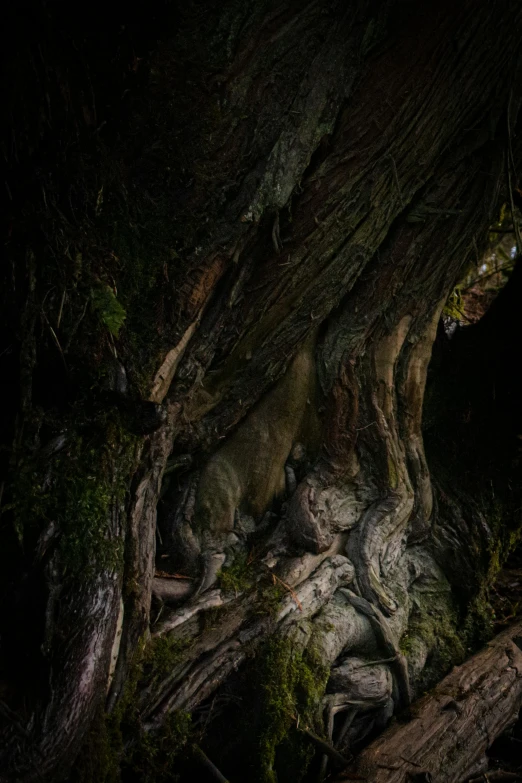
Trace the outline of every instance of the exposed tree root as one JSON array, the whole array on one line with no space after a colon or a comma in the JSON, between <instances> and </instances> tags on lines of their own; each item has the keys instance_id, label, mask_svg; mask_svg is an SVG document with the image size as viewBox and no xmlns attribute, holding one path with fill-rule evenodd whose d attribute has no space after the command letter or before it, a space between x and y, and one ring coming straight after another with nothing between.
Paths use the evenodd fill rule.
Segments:
<instances>
[{"instance_id":1,"label":"exposed tree root","mask_svg":"<svg viewBox=\"0 0 522 783\"><path fill-rule=\"evenodd\" d=\"M471 770L484 759L486 751L493 741L511 723L515 721L522 704L522 623L517 623L490 641L484 649L460 666L456 667L427 695L412 705L411 716L405 721L398 721L359 755L353 770L373 783L406 783L413 773L435 783L453 783L468 780Z\"/></svg>"}]
</instances>

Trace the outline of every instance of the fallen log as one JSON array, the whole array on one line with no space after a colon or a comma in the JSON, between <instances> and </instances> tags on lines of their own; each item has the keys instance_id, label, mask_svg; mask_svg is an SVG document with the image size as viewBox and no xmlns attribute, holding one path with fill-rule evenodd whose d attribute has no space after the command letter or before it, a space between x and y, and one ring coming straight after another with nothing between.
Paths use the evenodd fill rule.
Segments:
<instances>
[{"instance_id":1,"label":"fallen log","mask_svg":"<svg viewBox=\"0 0 522 783\"><path fill-rule=\"evenodd\" d=\"M428 694L412 705L410 719L406 722L397 721L381 736L362 752L347 772L356 773L372 783L409 783L413 780L431 781L431 783L463 783L469 779L470 773L484 759L486 751L495 739L515 720L522 705L522 622L518 622L489 642L486 647L463 664L455 668Z\"/></svg>"}]
</instances>

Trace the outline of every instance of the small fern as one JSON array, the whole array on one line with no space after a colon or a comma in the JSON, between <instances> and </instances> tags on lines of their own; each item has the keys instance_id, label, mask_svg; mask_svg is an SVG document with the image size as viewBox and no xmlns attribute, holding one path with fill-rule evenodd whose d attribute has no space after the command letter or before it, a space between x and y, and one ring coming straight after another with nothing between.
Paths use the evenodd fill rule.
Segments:
<instances>
[{"instance_id":1,"label":"small fern","mask_svg":"<svg viewBox=\"0 0 522 783\"><path fill-rule=\"evenodd\" d=\"M126 311L116 297L110 286L104 283L101 283L91 290L93 307L102 322L113 336L117 338L126 318Z\"/></svg>"}]
</instances>

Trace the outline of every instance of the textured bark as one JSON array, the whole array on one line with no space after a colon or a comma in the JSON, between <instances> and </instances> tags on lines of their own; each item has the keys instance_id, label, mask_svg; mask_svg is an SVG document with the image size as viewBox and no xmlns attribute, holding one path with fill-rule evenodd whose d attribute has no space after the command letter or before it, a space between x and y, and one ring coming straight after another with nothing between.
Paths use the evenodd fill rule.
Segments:
<instances>
[{"instance_id":1,"label":"textured bark","mask_svg":"<svg viewBox=\"0 0 522 783\"><path fill-rule=\"evenodd\" d=\"M412 775L424 776L435 783L453 783L467 780L484 759L486 751L493 741L513 720L522 706L522 671L521 638L522 626L519 622L492 640L485 649L460 666L456 667L434 690L413 706L411 719L405 724L397 723L362 753L352 771L376 783L397 783L410 780Z\"/></svg>"},{"instance_id":2,"label":"textured bark","mask_svg":"<svg viewBox=\"0 0 522 783\"><path fill-rule=\"evenodd\" d=\"M439 602L454 633L460 589L482 583L493 537L467 523L473 488L448 490L443 476L434 493L420 426L428 365L443 305L464 269L479 257L500 206L512 193L522 158L519 136L521 10L515 2L377 3L362 1L353 7L341 2L188 4L161 12L137 38L151 54L143 84L131 82L132 106L118 123L96 117L96 96L108 97L104 65L126 55L109 51L97 61L97 31L86 36L45 12L44 50L10 44L8 65L35 101L14 89L7 97L15 131L7 150L12 221L4 300L8 382L21 394L1 433L11 456L5 465L6 551L13 554L3 582L3 671L15 665L18 624L11 597L28 593L27 572L40 582L46 632L36 627L26 646L52 686L23 699L20 676L8 700L20 719L6 727L0 755L2 780L64 779L108 690L107 713L122 703L134 656L144 640L164 637L185 644L173 668L139 684L137 702L142 729L152 735L174 710L199 708L274 631L301 652L312 645L333 675L323 702L327 733L338 729L335 716L347 711L346 736L352 742L360 716L374 715L378 726L408 703L436 646L436 632L415 631L414 617L431 600ZM34 556L47 546L48 514L74 516L80 500L56 509L47 499L58 495L64 454L74 454L73 443L100 463L91 470L105 493L92 513L104 542L108 538L125 550L121 569L108 569L97 549L89 557L89 582L80 568L66 567L59 554L77 534L63 517L40 566ZM249 578L231 590L218 574L247 560ZM277 585L285 595L279 607L261 615L266 587ZM412 629L416 649L406 661L399 642ZM116 295L125 301L127 321L114 326ZM226 609L217 626L203 622L217 608ZM28 474L32 504L21 502ZM114 76L114 94L127 83ZM188 577L178 582L154 571ZM58 430L66 447L49 438ZM73 190L80 175L82 197Z\"/></svg>"}]
</instances>

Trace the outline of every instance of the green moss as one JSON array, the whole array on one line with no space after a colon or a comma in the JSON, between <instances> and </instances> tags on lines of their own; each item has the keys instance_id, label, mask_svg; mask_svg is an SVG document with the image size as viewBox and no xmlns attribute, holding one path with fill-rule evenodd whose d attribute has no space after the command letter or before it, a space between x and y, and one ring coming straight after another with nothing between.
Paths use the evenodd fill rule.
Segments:
<instances>
[{"instance_id":1,"label":"green moss","mask_svg":"<svg viewBox=\"0 0 522 783\"><path fill-rule=\"evenodd\" d=\"M288 596L288 591L281 582L275 580L271 577L260 583L257 594L256 607L257 614L274 617L281 607L284 598Z\"/></svg>"},{"instance_id":2,"label":"green moss","mask_svg":"<svg viewBox=\"0 0 522 783\"><path fill-rule=\"evenodd\" d=\"M256 592L254 607L254 614L275 616L280 608L283 600L289 595L288 589L270 573L260 573L246 553L240 553L231 565L223 568L218 574L218 585L220 589L229 594L239 595L250 590L255 586ZM205 620L206 626L211 622L222 618L224 609L218 609L215 615L210 612Z\"/></svg>"},{"instance_id":3,"label":"green moss","mask_svg":"<svg viewBox=\"0 0 522 783\"><path fill-rule=\"evenodd\" d=\"M398 484L398 476L395 464L392 458L389 455L388 460L388 468L389 486L393 489L397 488Z\"/></svg>"},{"instance_id":4,"label":"green moss","mask_svg":"<svg viewBox=\"0 0 522 783\"><path fill-rule=\"evenodd\" d=\"M277 767L283 780L291 779L298 782L304 774L313 754L308 742L300 735L292 731L297 722L322 733L322 728L319 716L321 700L324 693L329 672L311 648L302 653L295 650L289 640L275 636L265 646L258 658L258 675L261 691L261 703L262 724L258 734L259 780L263 783L274 783L278 780Z\"/></svg>"},{"instance_id":5,"label":"green moss","mask_svg":"<svg viewBox=\"0 0 522 783\"><path fill-rule=\"evenodd\" d=\"M114 712L107 720L111 734L114 738L113 747L123 747L123 737L126 741L125 755L120 755L123 770L129 770L144 783L164 783L178 779L175 770L177 758L189 741L192 727L190 714L184 711L173 711L167 715L160 728L147 732L143 731L137 700L137 696L144 682L153 683L162 680L181 659L184 651L187 647L186 641L170 637L158 637L146 643L142 642L132 667L128 683L122 698Z\"/></svg>"},{"instance_id":6,"label":"green moss","mask_svg":"<svg viewBox=\"0 0 522 783\"><path fill-rule=\"evenodd\" d=\"M218 574L218 586L226 593L233 593L236 595L251 588L254 582L254 570L251 562L249 562L247 553L242 553L237 555L233 563L229 566L224 567Z\"/></svg>"},{"instance_id":7,"label":"green moss","mask_svg":"<svg viewBox=\"0 0 522 783\"><path fill-rule=\"evenodd\" d=\"M207 631L211 631L218 628L224 621L229 612L234 610L229 604L224 606L216 606L199 612L199 619L201 632Z\"/></svg>"},{"instance_id":8,"label":"green moss","mask_svg":"<svg viewBox=\"0 0 522 783\"><path fill-rule=\"evenodd\" d=\"M90 732L89 738L69 779L71 783L120 783L127 770L144 783L165 783L179 779L176 773L177 759L190 740L192 726L190 713L177 711L169 714L159 730L151 732L141 732L126 749L125 756L120 728L112 717L99 716Z\"/></svg>"},{"instance_id":9,"label":"green moss","mask_svg":"<svg viewBox=\"0 0 522 783\"><path fill-rule=\"evenodd\" d=\"M112 335L117 338L125 320L126 316L126 311L116 297L110 286L101 282L100 284L93 288L91 294L93 307L101 321L107 328Z\"/></svg>"},{"instance_id":10,"label":"green moss","mask_svg":"<svg viewBox=\"0 0 522 783\"><path fill-rule=\"evenodd\" d=\"M123 554L123 537L112 526L112 511L124 503L129 475L134 459L136 439L126 433L119 424L117 411L111 419L98 421L98 431L94 425L90 431L70 431L65 447L50 462L39 457L38 453L20 459L13 484L13 499L9 509L13 514L14 525L22 542L32 542L52 521L59 533L58 545L64 573L71 572L87 577L101 568L121 569Z\"/></svg>"},{"instance_id":11,"label":"green moss","mask_svg":"<svg viewBox=\"0 0 522 783\"><path fill-rule=\"evenodd\" d=\"M469 604L463 630L466 645L470 651L475 649L490 639L494 632L495 620L495 612L490 601L490 590L510 554L515 550L520 540L522 532L519 528L511 528L506 524L504 507L498 502L490 502L489 508L484 512L492 533L492 537L488 548L486 562L480 582L480 588Z\"/></svg>"},{"instance_id":12,"label":"green moss","mask_svg":"<svg viewBox=\"0 0 522 783\"><path fill-rule=\"evenodd\" d=\"M492 585L510 554L514 551L520 540L522 535L522 529L518 527L514 528L510 528L505 524L504 509L502 505L498 502L493 504L487 516L493 535L488 550L488 565L486 582Z\"/></svg>"},{"instance_id":13,"label":"green moss","mask_svg":"<svg viewBox=\"0 0 522 783\"><path fill-rule=\"evenodd\" d=\"M429 593L422 596L412 613L407 631L400 640L400 649L406 657L414 658L420 645L427 645L429 652L428 659L420 679L419 686L420 690L426 690L445 676L452 666L463 661L466 656L465 635L458 632L459 624L456 610L451 606L448 593Z\"/></svg>"},{"instance_id":14,"label":"green moss","mask_svg":"<svg viewBox=\"0 0 522 783\"><path fill-rule=\"evenodd\" d=\"M467 614L463 626L463 636L468 652L472 652L489 640L493 634L495 615L489 599L489 586L487 583L482 585L477 596L474 597L469 604Z\"/></svg>"},{"instance_id":15,"label":"green moss","mask_svg":"<svg viewBox=\"0 0 522 783\"><path fill-rule=\"evenodd\" d=\"M144 676L158 682L170 674L174 668L183 658L190 644L188 640L174 637L170 635L155 637L148 643L145 649L143 657L143 664Z\"/></svg>"},{"instance_id":16,"label":"green moss","mask_svg":"<svg viewBox=\"0 0 522 783\"><path fill-rule=\"evenodd\" d=\"M444 307L443 312L444 315L449 317L456 321L461 321L465 319L464 310L464 304L462 296L462 284L458 284L454 289Z\"/></svg>"},{"instance_id":17,"label":"green moss","mask_svg":"<svg viewBox=\"0 0 522 783\"><path fill-rule=\"evenodd\" d=\"M93 722L84 745L68 778L69 783L121 783L120 758L123 752L123 746L121 740L121 735L116 739L102 710L100 708Z\"/></svg>"}]
</instances>

